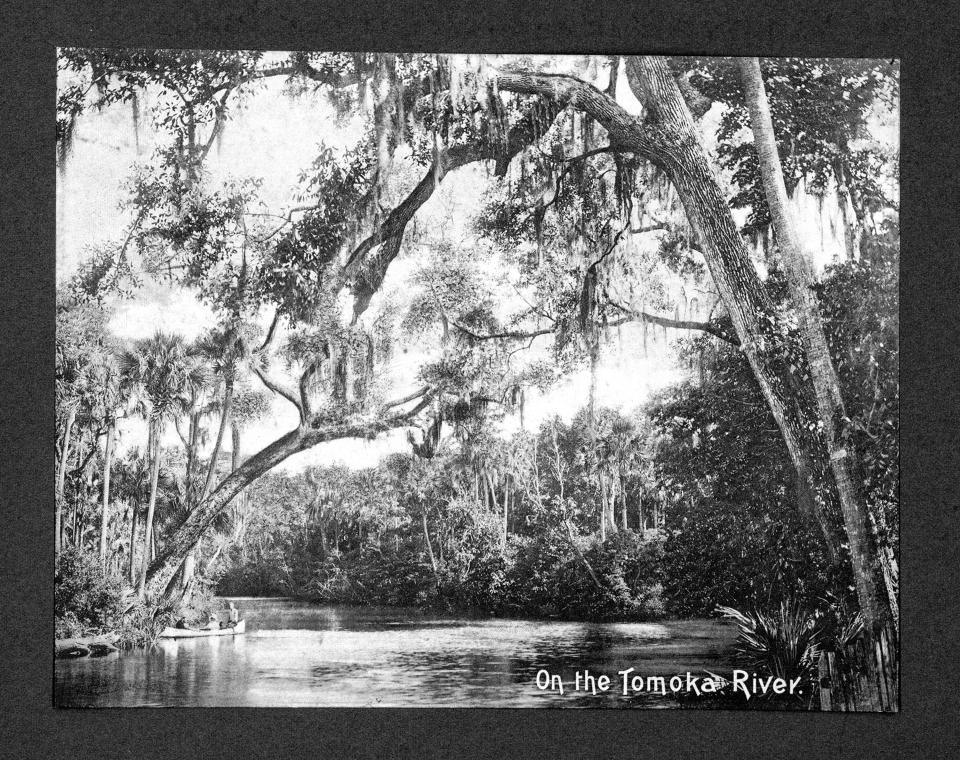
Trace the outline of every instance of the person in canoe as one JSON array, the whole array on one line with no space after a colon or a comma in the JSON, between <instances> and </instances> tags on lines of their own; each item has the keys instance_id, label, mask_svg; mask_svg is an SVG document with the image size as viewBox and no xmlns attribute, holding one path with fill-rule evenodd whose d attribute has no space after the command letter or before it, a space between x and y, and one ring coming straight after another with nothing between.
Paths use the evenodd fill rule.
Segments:
<instances>
[{"instance_id":1,"label":"person in canoe","mask_svg":"<svg viewBox=\"0 0 960 760\"><path fill-rule=\"evenodd\" d=\"M209 616L207 624L199 630L216 630L222 627L216 615L211 612Z\"/></svg>"},{"instance_id":2,"label":"person in canoe","mask_svg":"<svg viewBox=\"0 0 960 760\"><path fill-rule=\"evenodd\" d=\"M227 616L227 620L220 623L220 628L234 627L239 621L239 610L232 601L228 603L228 608L226 612Z\"/></svg>"}]
</instances>

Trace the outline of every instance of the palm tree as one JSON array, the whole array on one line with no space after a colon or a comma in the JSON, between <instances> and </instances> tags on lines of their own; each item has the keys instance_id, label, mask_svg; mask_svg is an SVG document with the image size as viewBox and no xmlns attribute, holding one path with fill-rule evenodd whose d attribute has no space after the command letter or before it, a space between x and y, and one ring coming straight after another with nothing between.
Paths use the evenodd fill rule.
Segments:
<instances>
[{"instance_id":1,"label":"palm tree","mask_svg":"<svg viewBox=\"0 0 960 760\"><path fill-rule=\"evenodd\" d=\"M102 479L102 502L99 547L100 564L106 569L107 559L107 536L110 517L111 473L114 450L114 440L118 410L124 406L130 397L130 385L121 373L117 354L108 349L97 362L94 370L98 392L98 411L102 418L106 436L105 440Z\"/></svg>"},{"instance_id":2,"label":"palm tree","mask_svg":"<svg viewBox=\"0 0 960 760\"><path fill-rule=\"evenodd\" d=\"M146 454L142 455L138 452L132 452L126 461L121 460L114 474L112 489L117 500L128 503L130 510L130 536L128 550L128 574L131 585L136 584L135 550L138 522L145 504L150 500L151 462ZM160 493L166 493L175 488L176 483L172 473L161 466L157 479L158 499Z\"/></svg>"},{"instance_id":3,"label":"palm tree","mask_svg":"<svg viewBox=\"0 0 960 760\"><path fill-rule=\"evenodd\" d=\"M208 375L206 368L188 349L182 337L158 332L152 337L138 342L121 356L121 366L124 376L139 390L148 424L148 455L151 463L149 499L147 509L145 547L137 594L143 599L146 593L145 584L153 540L153 524L160 464L160 440L168 422L183 412L190 405L191 391L206 384Z\"/></svg>"},{"instance_id":4,"label":"palm tree","mask_svg":"<svg viewBox=\"0 0 960 760\"><path fill-rule=\"evenodd\" d=\"M624 530L628 530L627 491L627 480L635 464L639 450L639 443L636 426L633 421L628 418L618 416L613 421L607 436L610 457L622 500L621 526ZM643 530L644 517L641 510L639 529Z\"/></svg>"},{"instance_id":5,"label":"palm tree","mask_svg":"<svg viewBox=\"0 0 960 760\"><path fill-rule=\"evenodd\" d=\"M206 473L202 480L202 486L197 489L192 488L193 468L196 459L200 416L204 413L199 402L199 393L194 393L191 399L191 423L189 440L185 442L188 447L185 509L187 514L198 504L204 500L213 487L226 430L237 417L235 406L236 391L242 363L249 355L243 333L243 326L229 325L213 329L196 342L194 352L205 361L223 387L222 398L206 407L206 412L219 411L220 419L217 435ZM181 593L186 594L193 576L196 563L196 547L186 555L181 571ZM233 470L238 466L239 447L238 443L239 433L237 424L233 424Z\"/></svg>"},{"instance_id":6,"label":"palm tree","mask_svg":"<svg viewBox=\"0 0 960 760\"><path fill-rule=\"evenodd\" d=\"M221 407L221 417L217 436L202 490L196 503L200 503L206 497L213 485L216 469L226 430L230 422L234 394L241 362L247 355L246 344L237 328L231 326L213 329L197 343L196 351L212 365L213 374L223 383L223 397Z\"/></svg>"}]
</instances>

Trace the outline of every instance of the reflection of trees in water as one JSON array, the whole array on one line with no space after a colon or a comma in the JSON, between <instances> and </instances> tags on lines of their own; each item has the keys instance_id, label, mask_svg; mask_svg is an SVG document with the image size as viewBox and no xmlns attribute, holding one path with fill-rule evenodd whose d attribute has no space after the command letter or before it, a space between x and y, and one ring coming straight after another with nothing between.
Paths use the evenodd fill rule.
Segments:
<instances>
[{"instance_id":1,"label":"reflection of trees in water","mask_svg":"<svg viewBox=\"0 0 960 760\"><path fill-rule=\"evenodd\" d=\"M304 603L290 602L281 602L259 603L253 600L244 600L241 613L248 615L248 631L273 630L327 630L334 631L341 630L344 624L341 611L332 607L320 607Z\"/></svg>"},{"instance_id":2,"label":"reflection of trees in water","mask_svg":"<svg viewBox=\"0 0 960 760\"><path fill-rule=\"evenodd\" d=\"M636 674L669 676L706 669L723 672L728 630L710 620L651 625L449 619L421 614L404 620L402 610L382 610L245 604L244 613L259 626L257 631L246 636L162 642L149 651L123 652L110 662L87 660L57 664L57 702L62 705L91 706L161 704L168 705L308 704L317 705L420 705L602 707L677 707L675 696L644 693L622 697L617 671L634 666ZM582 669L611 678L610 692L594 694L572 691L575 673ZM542 668L564 679L564 695L536 688L536 672Z\"/></svg>"},{"instance_id":3,"label":"reflection of trees in water","mask_svg":"<svg viewBox=\"0 0 960 760\"><path fill-rule=\"evenodd\" d=\"M514 637L508 641L495 635L474 640L472 649L426 649L397 653L389 663L407 676L415 678L419 701L427 703L452 697L460 704L488 704L492 702L533 705L548 702L573 706L596 706L600 703L621 699L617 693L592 696L572 693L575 670L587 668L597 675L606 674L613 680L620 665L610 668L611 657L638 639L610 629L601 624L558 624L530 625L528 631L514 632ZM560 675L565 681L565 695L541 691L535 686L536 674L541 668ZM660 695L642 695L636 701L660 702ZM385 693L385 702L391 696Z\"/></svg>"}]
</instances>

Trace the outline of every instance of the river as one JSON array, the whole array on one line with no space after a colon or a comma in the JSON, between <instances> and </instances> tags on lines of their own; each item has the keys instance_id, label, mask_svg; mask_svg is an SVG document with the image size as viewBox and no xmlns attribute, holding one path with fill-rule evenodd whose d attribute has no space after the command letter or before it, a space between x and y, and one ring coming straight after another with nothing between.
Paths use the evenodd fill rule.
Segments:
<instances>
[{"instance_id":1,"label":"river","mask_svg":"<svg viewBox=\"0 0 960 760\"><path fill-rule=\"evenodd\" d=\"M234 598L248 624L244 636L161 641L153 648L118 652L105 657L55 661L55 704L65 707L167 706L311 706L638 707L670 708L680 705L672 692L641 690L623 697L618 671L634 667L633 676L705 675L705 671L730 673L735 627L717 620L688 620L647 623L590 623L449 616L408 609L307 604L285 599ZM611 678L608 692L573 692L575 672L585 670ZM561 677L550 681L554 688L538 689L537 674L541 671Z\"/></svg>"}]
</instances>

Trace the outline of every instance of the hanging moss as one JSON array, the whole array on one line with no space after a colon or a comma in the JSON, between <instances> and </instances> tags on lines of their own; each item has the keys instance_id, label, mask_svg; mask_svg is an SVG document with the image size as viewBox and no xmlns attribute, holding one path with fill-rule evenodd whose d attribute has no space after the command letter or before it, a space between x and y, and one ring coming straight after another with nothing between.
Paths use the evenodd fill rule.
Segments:
<instances>
[{"instance_id":1,"label":"hanging moss","mask_svg":"<svg viewBox=\"0 0 960 760\"><path fill-rule=\"evenodd\" d=\"M58 118L57 123L57 140L56 144L57 154L57 164L62 176L65 171L66 161L72 150L74 141L75 121L75 116L71 115L67 117Z\"/></svg>"},{"instance_id":2,"label":"hanging moss","mask_svg":"<svg viewBox=\"0 0 960 760\"><path fill-rule=\"evenodd\" d=\"M131 97L131 106L133 127L135 148L135 152L139 156L141 151L140 138L140 109L139 98L135 90Z\"/></svg>"}]
</instances>

